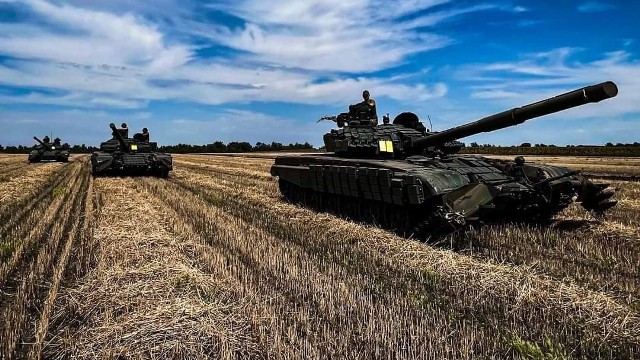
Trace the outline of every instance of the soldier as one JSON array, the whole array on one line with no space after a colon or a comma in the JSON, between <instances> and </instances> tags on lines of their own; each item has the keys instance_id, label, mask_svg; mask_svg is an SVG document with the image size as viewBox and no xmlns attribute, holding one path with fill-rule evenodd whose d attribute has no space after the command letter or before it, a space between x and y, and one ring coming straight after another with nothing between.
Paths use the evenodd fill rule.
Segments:
<instances>
[{"instance_id":1,"label":"soldier","mask_svg":"<svg viewBox=\"0 0 640 360\"><path fill-rule=\"evenodd\" d=\"M123 123L122 122L120 130L119 128L118 131L123 138L128 138L128 128L126 123Z\"/></svg>"},{"instance_id":2,"label":"soldier","mask_svg":"<svg viewBox=\"0 0 640 360\"><path fill-rule=\"evenodd\" d=\"M50 138L46 135L45 136L42 141L44 142L42 143L48 143L50 142Z\"/></svg>"},{"instance_id":3,"label":"soldier","mask_svg":"<svg viewBox=\"0 0 640 360\"><path fill-rule=\"evenodd\" d=\"M58 147L61 146L61 139L58 137L57 136L54 140L54 145Z\"/></svg>"},{"instance_id":4,"label":"soldier","mask_svg":"<svg viewBox=\"0 0 640 360\"><path fill-rule=\"evenodd\" d=\"M361 104L365 105L368 110L369 114L369 119L371 120L372 124L373 125L377 125L378 121L377 116L376 103L374 99L370 98L370 94L368 90L364 90L362 94L364 100Z\"/></svg>"},{"instance_id":5,"label":"soldier","mask_svg":"<svg viewBox=\"0 0 640 360\"><path fill-rule=\"evenodd\" d=\"M149 142L149 136L150 136L147 128L146 127L142 129L142 134L141 141L148 142Z\"/></svg>"}]
</instances>

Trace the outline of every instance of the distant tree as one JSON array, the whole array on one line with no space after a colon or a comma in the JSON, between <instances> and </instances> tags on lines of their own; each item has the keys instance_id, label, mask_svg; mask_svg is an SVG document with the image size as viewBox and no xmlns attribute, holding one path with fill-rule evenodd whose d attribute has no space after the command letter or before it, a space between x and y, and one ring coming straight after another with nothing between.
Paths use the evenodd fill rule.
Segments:
<instances>
[{"instance_id":1,"label":"distant tree","mask_svg":"<svg viewBox=\"0 0 640 360\"><path fill-rule=\"evenodd\" d=\"M479 144L476 142L472 142L470 145L470 147L479 147Z\"/></svg>"},{"instance_id":2,"label":"distant tree","mask_svg":"<svg viewBox=\"0 0 640 360\"><path fill-rule=\"evenodd\" d=\"M532 146L531 143L526 142L524 143L523 143L519 146L522 147L530 147Z\"/></svg>"}]
</instances>

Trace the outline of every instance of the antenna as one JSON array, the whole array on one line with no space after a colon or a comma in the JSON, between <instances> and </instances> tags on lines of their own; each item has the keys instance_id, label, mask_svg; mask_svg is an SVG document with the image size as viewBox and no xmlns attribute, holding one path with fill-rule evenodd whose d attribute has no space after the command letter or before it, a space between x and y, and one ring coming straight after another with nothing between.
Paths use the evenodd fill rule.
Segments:
<instances>
[{"instance_id":1,"label":"antenna","mask_svg":"<svg viewBox=\"0 0 640 360\"><path fill-rule=\"evenodd\" d=\"M429 114L428 116L427 114L430 125L430 131L433 132L433 128L431 120Z\"/></svg>"}]
</instances>

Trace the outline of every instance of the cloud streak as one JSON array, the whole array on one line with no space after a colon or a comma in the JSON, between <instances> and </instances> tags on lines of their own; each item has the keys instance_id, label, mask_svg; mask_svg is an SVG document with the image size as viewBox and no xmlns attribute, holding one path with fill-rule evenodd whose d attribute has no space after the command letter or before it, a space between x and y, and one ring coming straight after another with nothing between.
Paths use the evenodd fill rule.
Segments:
<instances>
[{"instance_id":1,"label":"cloud streak","mask_svg":"<svg viewBox=\"0 0 640 360\"><path fill-rule=\"evenodd\" d=\"M254 101L276 101L314 104L339 102L350 94L359 93L363 87L376 89L376 95L402 101L409 98L429 99L446 95L447 87L442 82L426 83L416 81L409 86L404 79L356 74L388 68L399 64L412 54L445 46L450 40L433 32L420 32L414 28L434 25L449 18L488 8L483 6L415 16L417 12L426 11L446 2L437 0L402 2L387 5L374 1L293 2L280 1L267 5L258 1L222 2L213 8L241 18L246 22L241 29L216 26L207 41L248 52L246 57L220 57L200 58L196 51L205 45L170 41L158 25L141 16L130 13L118 14L102 10L89 9L67 4L59 5L42 0L22 1L33 15L41 19L40 25L16 23L0 25L0 53L13 59L0 64L0 84L68 92L63 96L33 94L20 101L47 104L70 105L72 100L87 101L79 107L101 106L131 108L152 101L174 100L214 105ZM396 21L405 16L412 16L411 20ZM11 97L2 97L0 102L12 101Z\"/></svg>"},{"instance_id":2,"label":"cloud streak","mask_svg":"<svg viewBox=\"0 0 640 360\"><path fill-rule=\"evenodd\" d=\"M218 2L210 8L232 14L243 21L244 25L238 28L219 27L209 36L214 40L229 47L251 54L253 60L268 63L273 63L288 67L319 71L366 73L374 72L397 65L411 55L444 47L452 43L452 39L435 31L434 27L444 21L464 14L496 8L492 5L479 5L434 12L433 9L447 2L442 0L420 1L339 0L294 2L283 0L264 2L248 0Z\"/></svg>"}]
</instances>

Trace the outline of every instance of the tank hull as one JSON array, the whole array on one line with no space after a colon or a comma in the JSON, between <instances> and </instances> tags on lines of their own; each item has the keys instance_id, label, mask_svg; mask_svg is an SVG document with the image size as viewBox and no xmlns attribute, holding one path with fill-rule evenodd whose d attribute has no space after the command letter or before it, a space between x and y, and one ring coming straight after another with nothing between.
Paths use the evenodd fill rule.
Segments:
<instances>
[{"instance_id":1,"label":"tank hull","mask_svg":"<svg viewBox=\"0 0 640 360\"><path fill-rule=\"evenodd\" d=\"M518 164L514 161L505 161L472 156L452 155L436 159L424 156L413 156L403 160L387 159L345 158L329 155L282 156L277 158L271 169L271 175L279 177L280 189L284 198L292 202L305 204L322 211L330 211L349 218L371 222L407 235L453 230L465 224L482 222L547 221L581 196L585 186L593 186L576 172L564 167L536 164ZM601 196L597 201L606 201L609 197Z\"/></svg>"},{"instance_id":2,"label":"tank hull","mask_svg":"<svg viewBox=\"0 0 640 360\"><path fill-rule=\"evenodd\" d=\"M170 154L154 152L136 153L114 152L108 152L98 151L93 153L91 157L92 173L95 176L134 176L136 175L147 176L168 177L169 172L173 170L172 159Z\"/></svg>"}]
</instances>

